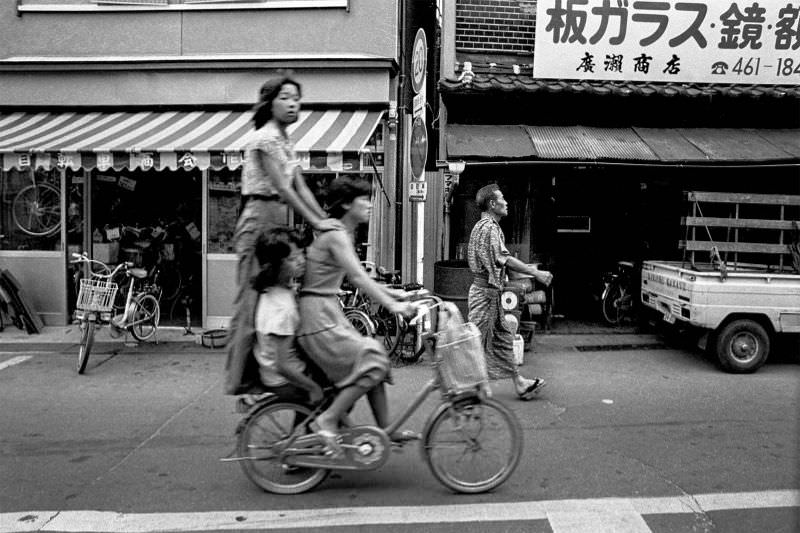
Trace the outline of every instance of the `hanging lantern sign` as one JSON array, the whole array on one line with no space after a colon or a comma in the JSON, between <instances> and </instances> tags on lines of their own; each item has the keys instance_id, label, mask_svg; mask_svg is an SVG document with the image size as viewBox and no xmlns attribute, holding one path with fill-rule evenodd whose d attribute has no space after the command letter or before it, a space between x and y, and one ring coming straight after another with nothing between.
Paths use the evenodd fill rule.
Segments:
<instances>
[{"instance_id":1,"label":"hanging lantern sign","mask_svg":"<svg viewBox=\"0 0 800 533\"><path fill-rule=\"evenodd\" d=\"M149 170L153 168L155 164L154 158L153 158L152 154L148 153L140 154L139 165L142 170Z\"/></svg>"},{"instance_id":2,"label":"hanging lantern sign","mask_svg":"<svg viewBox=\"0 0 800 533\"><path fill-rule=\"evenodd\" d=\"M186 170L191 170L197 166L197 158L192 154L190 152L186 152L178 161L179 165L183 167Z\"/></svg>"},{"instance_id":3,"label":"hanging lantern sign","mask_svg":"<svg viewBox=\"0 0 800 533\"><path fill-rule=\"evenodd\" d=\"M103 171L107 170L112 167L113 162L112 153L98 153L96 157L97 159L97 163L96 165L98 170Z\"/></svg>"}]
</instances>

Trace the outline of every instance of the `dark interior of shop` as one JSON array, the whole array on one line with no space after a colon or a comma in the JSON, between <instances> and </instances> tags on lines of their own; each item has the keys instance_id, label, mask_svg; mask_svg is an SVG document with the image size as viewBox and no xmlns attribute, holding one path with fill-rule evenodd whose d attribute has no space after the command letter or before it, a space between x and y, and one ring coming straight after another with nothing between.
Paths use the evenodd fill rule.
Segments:
<instances>
[{"instance_id":1,"label":"dark interior of shop","mask_svg":"<svg viewBox=\"0 0 800 533\"><path fill-rule=\"evenodd\" d=\"M161 324L167 326L199 326L202 319L201 279L202 211L200 170L179 170L173 171L92 171L91 176L91 202L90 231L87 224L83 225L84 231L89 230L88 236L76 232L70 233L70 246L89 243L94 258L113 264L123 261L128 261L147 270L150 277L156 277L161 290Z\"/></svg>"},{"instance_id":2,"label":"dark interior of shop","mask_svg":"<svg viewBox=\"0 0 800 533\"><path fill-rule=\"evenodd\" d=\"M509 215L500 222L510 252L526 262L535 263L554 273L551 311L553 316L566 320L601 322L600 295L603 289L603 276L621 260L635 262L650 259L680 261L686 258L678 242L686 238L681 218L688 215L689 205L683 191L718 191L752 193L800 194L800 181L794 168L763 169L734 167L694 168L667 168L640 165L623 167L540 165L467 166L453 199L453 217L450 247L452 260L464 260L470 231L480 215L474 200L477 190L488 183L497 182L509 204ZM722 242L732 237L717 233L714 238ZM706 216L729 217L730 213L706 213Z\"/></svg>"}]
</instances>

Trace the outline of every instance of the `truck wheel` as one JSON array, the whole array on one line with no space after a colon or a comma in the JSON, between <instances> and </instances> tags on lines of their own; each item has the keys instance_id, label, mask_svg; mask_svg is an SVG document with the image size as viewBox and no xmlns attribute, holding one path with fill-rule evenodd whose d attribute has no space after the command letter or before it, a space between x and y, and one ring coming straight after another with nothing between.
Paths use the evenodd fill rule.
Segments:
<instances>
[{"instance_id":1,"label":"truck wheel","mask_svg":"<svg viewBox=\"0 0 800 533\"><path fill-rule=\"evenodd\" d=\"M748 319L738 319L727 324L716 336L716 351L720 364L725 371L736 373L753 373L766 362L770 349L770 338L765 328L755 321Z\"/></svg>"}]
</instances>

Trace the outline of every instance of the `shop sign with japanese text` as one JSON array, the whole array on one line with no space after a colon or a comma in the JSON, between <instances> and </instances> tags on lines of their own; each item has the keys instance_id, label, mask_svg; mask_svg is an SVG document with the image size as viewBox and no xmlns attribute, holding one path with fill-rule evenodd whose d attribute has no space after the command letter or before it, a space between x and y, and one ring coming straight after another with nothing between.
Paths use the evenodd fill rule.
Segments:
<instances>
[{"instance_id":1,"label":"shop sign with japanese text","mask_svg":"<svg viewBox=\"0 0 800 533\"><path fill-rule=\"evenodd\" d=\"M800 84L800 2L783 0L734 1L728 0L538 0L533 77L590 80L621 80L689 83Z\"/></svg>"}]
</instances>

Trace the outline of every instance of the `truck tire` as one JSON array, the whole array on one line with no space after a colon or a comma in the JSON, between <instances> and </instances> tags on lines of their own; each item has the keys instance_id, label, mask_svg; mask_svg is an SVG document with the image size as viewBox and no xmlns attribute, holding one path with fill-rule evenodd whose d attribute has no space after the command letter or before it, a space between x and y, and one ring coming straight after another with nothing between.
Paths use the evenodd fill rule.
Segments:
<instances>
[{"instance_id":1,"label":"truck tire","mask_svg":"<svg viewBox=\"0 0 800 533\"><path fill-rule=\"evenodd\" d=\"M756 321L748 319L738 319L732 321L723 327L716 336L716 352L721 366L725 371L733 373L751 373L756 371L766 362L770 349L770 336L764 327Z\"/></svg>"}]
</instances>

